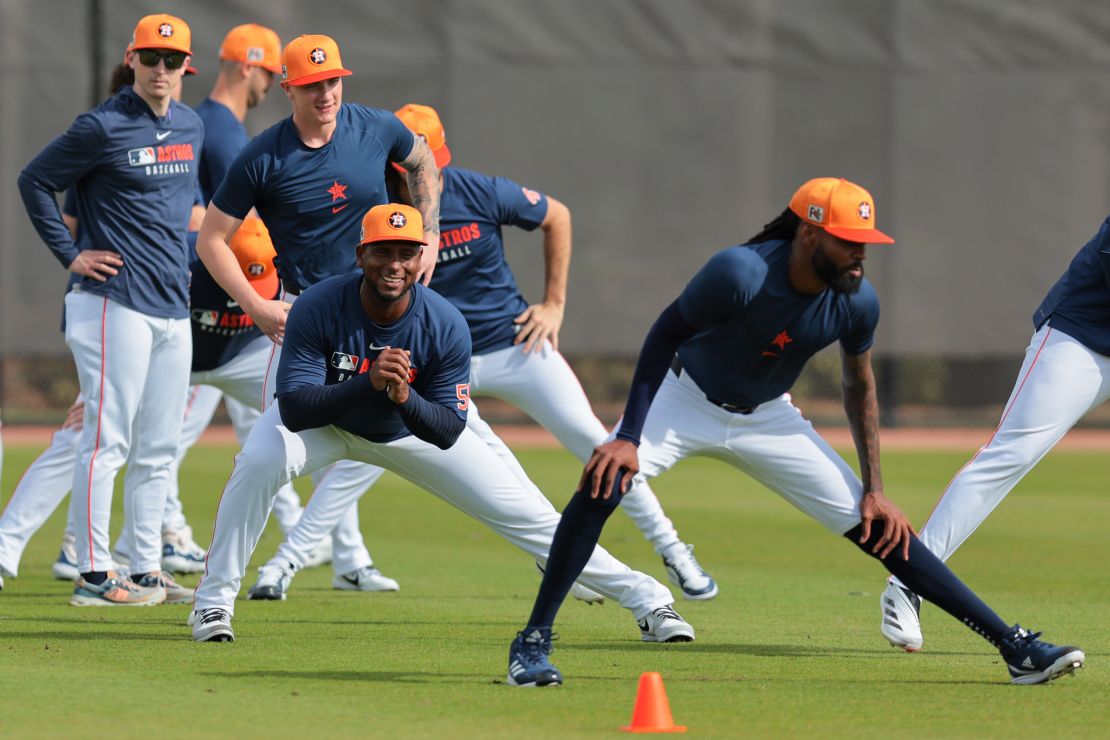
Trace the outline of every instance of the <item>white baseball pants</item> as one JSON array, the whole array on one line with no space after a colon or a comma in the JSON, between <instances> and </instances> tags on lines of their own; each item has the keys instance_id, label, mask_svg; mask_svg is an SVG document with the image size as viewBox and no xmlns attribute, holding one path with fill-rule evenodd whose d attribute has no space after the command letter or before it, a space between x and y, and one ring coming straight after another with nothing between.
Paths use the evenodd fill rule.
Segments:
<instances>
[{"instance_id":1,"label":"white baseball pants","mask_svg":"<svg viewBox=\"0 0 1110 740\"><path fill-rule=\"evenodd\" d=\"M109 299L74 290L66 295L66 341L73 355L85 404L84 425L78 445L71 503L80 573L111 568L109 529L114 479L125 463L124 502L125 518L132 523L125 533L125 543L133 556L132 572L160 571L161 526L170 469L180 437L191 359L191 334L188 319L167 319L151 317L125 307Z\"/></svg>"},{"instance_id":2,"label":"white baseball pants","mask_svg":"<svg viewBox=\"0 0 1110 740\"><path fill-rule=\"evenodd\" d=\"M502 464L497 455L469 429L465 429L456 444L446 451L411 436L390 443L373 443L332 426L292 433L282 425L277 407L272 404L254 428L238 458L221 500L205 573L195 593L195 609L217 607L232 611L245 568L260 538L276 489L289 480L346 458L384 467L437 496L485 524L540 563L545 563L559 515L547 500L521 485L516 476ZM618 601L640 619L653 609L674 602L668 589L647 575L631 570L598 546L580 578L581 583Z\"/></svg>"},{"instance_id":3,"label":"white baseball pants","mask_svg":"<svg viewBox=\"0 0 1110 740\"><path fill-rule=\"evenodd\" d=\"M667 470L685 457L704 456L721 460L751 476L838 535L844 534L860 522L859 502L862 497L862 484L852 469L816 432L786 394L760 405L749 415L731 413L709 402L685 370L680 377L668 372L653 402L646 419L639 448L640 475L651 478Z\"/></svg>"},{"instance_id":4,"label":"white baseball pants","mask_svg":"<svg viewBox=\"0 0 1110 740\"><path fill-rule=\"evenodd\" d=\"M953 478L921 532L920 539L940 560L947 560L1019 482L1086 413L1110 398L1110 358L1092 351L1075 339L1047 325L1033 335L1025 359L994 435Z\"/></svg>"}]
</instances>

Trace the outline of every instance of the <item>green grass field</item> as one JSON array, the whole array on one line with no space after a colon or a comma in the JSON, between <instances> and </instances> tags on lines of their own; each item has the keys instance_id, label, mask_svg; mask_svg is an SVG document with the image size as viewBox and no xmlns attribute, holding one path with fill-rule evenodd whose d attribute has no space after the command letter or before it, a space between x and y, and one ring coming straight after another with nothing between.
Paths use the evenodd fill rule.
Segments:
<instances>
[{"instance_id":1,"label":"green grass field","mask_svg":"<svg viewBox=\"0 0 1110 740\"><path fill-rule=\"evenodd\" d=\"M67 605L70 587L49 577L64 521L60 511L30 544L18 579L10 579L0 597L0 737L520 737L616 736L630 718L638 676L646 670L663 673L676 721L697 736L1105 736L1110 733L1107 698L1110 694L1107 576L1110 460L1103 454L1053 453L1029 476L950 563L1005 619L1046 631L1045 638L1083 646L1089 667L1049 686L1015 687L992 647L931 605L924 607L925 651L911 656L890 648L879 636L877 599L885 580L881 567L739 473L716 462L691 460L656 481L655 488L679 531L721 585L718 599L676 606L699 632L694 644L644 645L631 615L613 604L590 607L569 600L560 615L554 660L568 681L561 689L519 690L503 686L508 642L528 615L539 579L531 561L495 535L429 495L389 474L361 503L363 529L378 567L402 583L398 594L355 594L331 590L329 567L300 573L286 603L240 602L235 621L238 640L231 644L194 644L185 623L188 608L78 609ZM887 452L883 458L888 491L919 524L965 454ZM195 449L184 465L183 500L202 544L230 464L231 449ZM564 451L527 450L520 459L559 508L566 502L581 468ZM626 517L616 514L602 542L630 565L665 580L662 565ZM8 445L4 456L3 504L37 449ZM278 545L277 527L269 527L253 563L262 563Z\"/></svg>"}]
</instances>

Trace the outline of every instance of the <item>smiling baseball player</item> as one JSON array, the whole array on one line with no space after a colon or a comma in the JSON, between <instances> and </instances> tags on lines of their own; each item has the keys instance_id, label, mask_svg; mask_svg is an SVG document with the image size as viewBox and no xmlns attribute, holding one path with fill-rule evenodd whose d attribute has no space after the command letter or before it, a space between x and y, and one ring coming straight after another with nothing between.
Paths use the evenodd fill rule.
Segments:
<instances>
[{"instance_id":1,"label":"smiling baseball player","mask_svg":"<svg viewBox=\"0 0 1110 740\"><path fill-rule=\"evenodd\" d=\"M563 516L531 617L509 648L509 682L526 685L559 685L563 677L548 659L553 621L565 595L632 477L658 475L686 457L702 454L724 460L761 482L832 531L849 539L921 594L997 646L1015 683L1040 683L1072 671L1086 660L1081 649L1047 644L1018 626L1009 627L917 540L907 519L884 495L879 460L877 395L869 357L880 310L877 295L863 273L866 243L893 243L893 239L876 229L873 197L860 186L842 179L818 178L805 183L793 196L787 209L749 242L717 253L697 274L651 327L640 354L623 420L611 440L597 447ZM862 482L791 403L789 390L811 356L833 342L840 342L845 407L859 456Z\"/></svg>"},{"instance_id":2,"label":"smiling baseball player","mask_svg":"<svg viewBox=\"0 0 1110 740\"><path fill-rule=\"evenodd\" d=\"M356 254L362 275L332 277L305 292L290 311L277 382L278 403L269 407L250 435L237 461L220 503L205 574L196 591L192 627L195 641L232 641L231 615L245 567L260 537L275 489L290 479L344 458L382 466L447 501L492 529L542 564L560 517L543 495L524 485L487 444L465 427L469 398L470 333L461 314L444 299L417 282L426 237L419 212L409 206L390 204L372 208L364 217ZM585 584L633 611L645 641L693 640L693 629L671 609L673 599L664 585L622 564L600 548L594 548L581 574Z\"/></svg>"}]
</instances>

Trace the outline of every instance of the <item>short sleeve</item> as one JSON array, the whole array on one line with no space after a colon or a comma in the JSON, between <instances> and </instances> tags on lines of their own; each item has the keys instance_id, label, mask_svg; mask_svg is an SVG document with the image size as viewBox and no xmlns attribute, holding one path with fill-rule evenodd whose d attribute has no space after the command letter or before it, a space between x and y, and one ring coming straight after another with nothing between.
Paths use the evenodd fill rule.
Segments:
<instances>
[{"instance_id":1,"label":"short sleeve","mask_svg":"<svg viewBox=\"0 0 1110 740\"><path fill-rule=\"evenodd\" d=\"M741 247L734 247L714 255L698 273L694 276L680 295L678 301L680 312L687 323L699 330L711 327L725 322L744 309L765 279L767 272L766 264L749 250Z\"/></svg>"},{"instance_id":2,"label":"short sleeve","mask_svg":"<svg viewBox=\"0 0 1110 740\"><path fill-rule=\"evenodd\" d=\"M306 386L324 385L326 381L326 336L319 312L311 299L302 299L294 303L288 314L277 374L276 395L280 396Z\"/></svg>"},{"instance_id":3,"label":"short sleeve","mask_svg":"<svg viewBox=\"0 0 1110 740\"><path fill-rule=\"evenodd\" d=\"M877 295L872 285L868 282L864 282L859 293L853 296L850 302L849 325L840 340L841 347L845 353L852 355L859 355L871 348L874 342L874 335L879 319L880 309Z\"/></svg>"},{"instance_id":4,"label":"short sleeve","mask_svg":"<svg viewBox=\"0 0 1110 740\"><path fill-rule=\"evenodd\" d=\"M547 196L538 191L527 188L507 178L494 176L493 183L497 206L498 223L515 226L527 230L533 230L542 223L547 214L548 202Z\"/></svg>"},{"instance_id":5,"label":"short sleeve","mask_svg":"<svg viewBox=\"0 0 1110 740\"><path fill-rule=\"evenodd\" d=\"M384 116L382 143L388 148L388 157L390 161L398 163L402 162L411 154L415 141L415 137L411 130L395 115L391 113Z\"/></svg>"},{"instance_id":6,"label":"short sleeve","mask_svg":"<svg viewBox=\"0 0 1110 740\"><path fill-rule=\"evenodd\" d=\"M211 202L221 211L234 218L243 219L260 200L263 176L262 156L258 154L253 146L249 146L238 154L228 169L226 175L216 190Z\"/></svg>"}]
</instances>

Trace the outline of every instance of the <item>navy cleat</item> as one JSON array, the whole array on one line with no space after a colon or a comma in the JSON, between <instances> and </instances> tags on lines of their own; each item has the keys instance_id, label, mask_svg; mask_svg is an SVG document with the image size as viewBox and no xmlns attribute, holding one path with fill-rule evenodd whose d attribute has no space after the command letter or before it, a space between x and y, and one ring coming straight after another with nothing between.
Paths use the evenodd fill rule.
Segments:
<instances>
[{"instance_id":1,"label":"navy cleat","mask_svg":"<svg viewBox=\"0 0 1110 740\"><path fill-rule=\"evenodd\" d=\"M557 686L562 684L562 676L556 667L551 664L547 656L552 652L552 641L555 637L549 628L533 628L530 632L520 631L510 646L507 682L510 686L531 687Z\"/></svg>"},{"instance_id":2,"label":"navy cleat","mask_svg":"<svg viewBox=\"0 0 1110 740\"><path fill-rule=\"evenodd\" d=\"M1084 665L1086 655L1079 648L1072 646L1058 646L1039 640L1040 632L1031 633L1016 624L1011 632L1001 641L1000 652L1006 663L1012 678L1011 683L1027 685L1044 683L1070 673Z\"/></svg>"}]
</instances>

